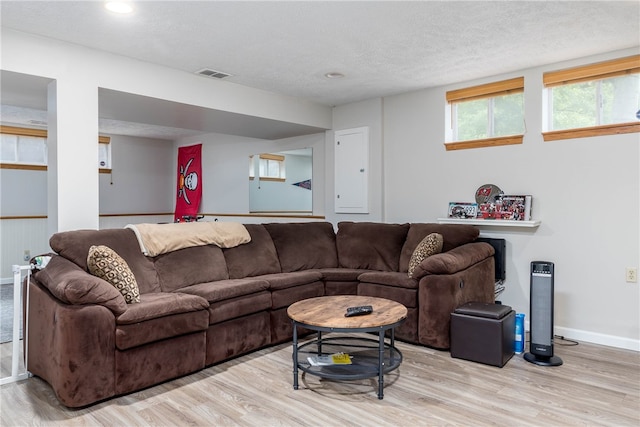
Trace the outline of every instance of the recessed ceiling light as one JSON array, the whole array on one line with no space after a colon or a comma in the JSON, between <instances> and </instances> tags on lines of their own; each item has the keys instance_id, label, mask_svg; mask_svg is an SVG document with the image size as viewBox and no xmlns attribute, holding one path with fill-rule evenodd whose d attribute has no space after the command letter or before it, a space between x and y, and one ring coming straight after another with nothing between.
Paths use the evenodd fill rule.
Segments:
<instances>
[{"instance_id":1,"label":"recessed ceiling light","mask_svg":"<svg viewBox=\"0 0 640 427\"><path fill-rule=\"evenodd\" d=\"M133 11L133 7L129 1L109 1L105 3L105 8L110 11L117 13L124 14L130 13Z\"/></svg>"},{"instance_id":2,"label":"recessed ceiling light","mask_svg":"<svg viewBox=\"0 0 640 427\"><path fill-rule=\"evenodd\" d=\"M345 77L345 75L339 72L329 72L324 75L324 76L329 79L336 79Z\"/></svg>"}]
</instances>

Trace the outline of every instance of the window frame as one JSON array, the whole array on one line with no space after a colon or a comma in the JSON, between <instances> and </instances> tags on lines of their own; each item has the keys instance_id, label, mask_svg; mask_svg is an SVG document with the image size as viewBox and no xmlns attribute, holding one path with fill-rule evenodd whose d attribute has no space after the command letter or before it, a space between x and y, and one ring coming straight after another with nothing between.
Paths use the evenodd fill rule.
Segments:
<instances>
[{"instance_id":1,"label":"window frame","mask_svg":"<svg viewBox=\"0 0 640 427\"><path fill-rule=\"evenodd\" d=\"M482 99L492 99L500 96L524 93L524 77L518 77L449 91L446 92L446 99L450 113L452 140L444 143L446 151L465 149L509 145L522 144L524 134L520 134L499 136L491 136L487 138L457 141L453 139L457 122L457 111L456 104L458 103ZM494 124L493 115L493 102L489 102L487 118L488 122L488 130L493 131ZM524 110L523 112L523 122L524 120Z\"/></svg>"},{"instance_id":2,"label":"window frame","mask_svg":"<svg viewBox=\"0 0 640 427\"><path fill-rule=\"evenodd\" d=\"M286 181L285 160L285 156L265 153L259 155L259 161L258 168L259 180L263 181L284 182ZM267 162L271 161L275 161L279 163L279 175L278 177L266 175L262 175L262 162L263 160Z\"/></svg>"},{"instance_id":3,"label":"window frame","mask_svg":"<svg viewBox=\"0 0 640 427\"><path fill-rule=\"evenodd\" d=\"M0 125L0 134L9 134L11 135L43 138L45 143L45 151L46 149L46 139L48 134L47 129L27 128L3 125ZM47 164L41 164L21 162L12 162L0 161L0 169L32 170L41 171L47 171ZM99 173L112 173L111 162L111 145L107 151L107 167L103 168L99 168ZM99 136L98 141L99 144L110 144L110 142L111 138L107 136Z\"/></svg>"},{"instance_id":4,"label":"window frame","mask_svg":"<svg viewBox=\"0 0 640 427\"><path fill-rule=\"evenodd\" d=\"M553 119L552 114L550 90L562 85L596 81L629 74L640 73L640 54L627 57L619 58L611 60L558 70L543 73L544 96L547 101L547 107L545 127L549 128ZM544 142L569 139L640 132L640 122L626 122L547 131L542 132Z\"/></svg>"},{"instance_id":5,"label":"window frame","mask_svg":"<svg viewBox=\"0 0 640 427\"><path fill-rule=\"evenodd\" d=\"M43 171L47 171L46 158L46 149L47 151L46 142L47 132L46 130L31 128L25 128L1 125L0 128L0 134L13 135L17 137L17 142L19 145L20 137L42 138L44 142L45 163L25 162L17 160L15 161L0 160L0 168L5 169L28 170Z\"/></svg>"}]
</instances>

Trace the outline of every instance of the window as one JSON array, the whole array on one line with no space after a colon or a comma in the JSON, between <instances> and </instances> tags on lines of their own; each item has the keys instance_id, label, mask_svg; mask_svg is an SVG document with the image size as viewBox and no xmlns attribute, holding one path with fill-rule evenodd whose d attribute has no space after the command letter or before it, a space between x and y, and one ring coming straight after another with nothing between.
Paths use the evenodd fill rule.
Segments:
<instances>
[{"instance_id":1,"label":"window","mask_svg":"<svg viewBox=\"0 0 640 427\"><path fill-rule=\"evenodd\" d=\"M35 129L6 126L0 126L0 164L1 168L40 170L47 170L47 131L42 129ZM100 136L99 140L98 165L100 173L111 173L111 156L110 137Z\"/></svg>"},{"instance_id":2,"label":"window","mask_svg":"<svg viewBox=\"0 0 640 427\"><path fill-rule=\"evenodd\" d=\"M46 130L20 128L5 126L0 126L0 161L3 168L41 170L46 170L47 158Z\"/></svg>"},{"instance_id":3,"label":"window","mask_svg":"<svg viewBox=\"0 0 640 427\"><path fill-rule=\"evenodd\" d=\"M99 140L98 165L100 173L111 173L111 153L110 138L101 136L100 135Z\"/></svg>"},{"instance_id":4,"label":"window","mask_svg":"<svg viewBox=\"0 0 640 427\"><path fill-rule=\"evenodd\" d=\"M446 97L451 109L451 142L445 144L447 150L522 143L522 136L524 132L524 77L513 79L446 92Z\"/></svg>"},{"instance_id":5,"label":"window","mask_svg":"<svg viewBox=\"0 0 640 427\"><path fill-rule=\"evenodd\" d=\"M259 157L259 176L261 180L267 180L284 181L286 176L285 173L285 165L284 163L285 157L281 155L267 154L261 154Z\"/></svg>"},{"instance_id":6,"label":"window","mask_svg":"<svg viewBox=\"0 0 640 427\"><path fill-rule=\"evenodd\" d=\"M249 157L249 178L250 180L254 180L255 176L255 165L254 156L252 155L250 156Z\"/></svg>"},{"instance_id":7,"label":"window","mask_svg":"<svg viewBox=\"0 0 640 427\"><path fill-rule=\"evenodd\" d=\"M545 73L543 79L545 88L546 126L547 132L543 133L544 141L621 133L640 132L640 124L636 119L636 113L640 108L640 55L590 65Z\"/></svg>"}]
</instances>

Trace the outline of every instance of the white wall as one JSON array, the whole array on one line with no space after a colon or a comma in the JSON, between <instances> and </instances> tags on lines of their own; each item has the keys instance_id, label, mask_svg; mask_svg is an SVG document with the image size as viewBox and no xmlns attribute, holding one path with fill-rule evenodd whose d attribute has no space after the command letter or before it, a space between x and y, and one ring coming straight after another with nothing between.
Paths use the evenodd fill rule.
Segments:
<instances>
[{"instance_id":1,"label":"white wall","mask_svg":"<svg viewBox=\"0 0 640 427\"><path fill-rule=\"evenodd\" d=\"M640 139L638 133L547 142L542 140L542 72L636 54L638 51L626 51L511 73L480 80L384 98L384 183L386 222L423 222L446 216L448 201L474 201L474 191L482 184L494 183L507 193L533 194L533 218L543 221L537 229L482 228L481 235L506 238L508 252L506 290L501 296L502 302L529 316L529 272L531 260L542 260L555 262L555 331L565 336L640 350L640 301L639 284L625 283L625 267L637 267L640 263L639 247ZM523 75L525 79L526 134L522 145L445 152L445 91Z\"/></svg>"},{"instance_id":2,"label":"white wall","mask_svg":"<svg viewBox=\"0 0 640 427\"><path fill-rule=\"evenodd\" d=\"M100 174L99 197L99 214L165 213L172 212L175 201L173 195L176 184L176 172L172 167L175 161L176 152L172 141L114 135L111 139L112 163L112 174Z\"/></svg>"},{"instance_id":3,"label":"white wall","mask_svg":"<svg viewBox=\"0 0 640 427\"><path fill-rule=\"evenodd\" d=\"M384 187L383 130L382 126L383 112L383 104L381 99L377 98L341 106L335 107L333 114L333 131L326 132L326 191L325 198L327 220L335 224L341 221L385 221L384 202ZM335 192L334 135L335 131L367 126L369 130L369 214L341 214L335 213Z\"/></svg>"},{"instance_id":4,"label":"white wall","mask_svg":"<svg viewBox=\"0 0 640 427\"><path fill-rule=\"evenodd\" d=\"M98 200L93 196L98 190L98 175L91 169L83 169L82 178L78 185L87 196L83 199L74 198L71 181L76 178L72 171L71 161L85 165L95 160L98 149L84 144L98 136L98 89L104 88L218 110L328 129L331 124L330 108L304 100L224 82L205 79L197 75L75 45L2 28L1 64L3 70L51 78L50 91L56 97L50 96L49 127L52 137L60 135L56 148L50 153L60 153L59 159L50 154L50 171L49 187L48 214L58 226L54 231L98 224ZM67 153L79 153L72 160Z\"/></svg>"},{"instance_id":5,"label":"white wall","mask_svg":"<svg viewBox=\"0 0 640 427\"><path fill-rule=\"evenodd\" d=\"M172 217L160 216L137 216L133 214L152 214L173 212L176 178L173 166L176 156L172 141L111 135L112 167L113 174L99 174L99 215L117 214L100 218L98 228L122 227L128 223L172 221ZM0 216L47 216L47 183L48 175L46 171L39 171L0 169L0 187L2 194ZM0 233L2 237L0 248L0 283L11 278L11 265L24 263L24 251L29 250L32 256L50 251L48 244L50 234L47 229L47 219L37 218L17 218L0 220ZM79 191L75 196L80 200L84 195ZM95 160L92 165L97 169Z\"/></svg>"},{"instance_id":6,"label":"white wall","mask_svg":"<svg viewBox=\"0 0 640 427\"><path fill-rule=\"evenodd\" d=\"M313 215L324 215L325 174L325 133L284 139L274 141L212 133L195 137L183 138L176 142L176 155L173 161L172 171L177 169L177 147L202 143L202 165L203 169L202 186L203 194L199 211L208 214L236 214L243 215L249 213L249 181L248 177L249 161L249 156L261 153L277 152L295 149L312 147L313 151ZM249 222L249 218L242 221Z\"/></svg>"},{"instance_id":7,"label":"white wall","mask_svg":"<svg viewBox=\"0 0 640 427\"><path fill-rule=\"evenodd\" d=\"M293 184L303 181L312 179L313 162L311 156L284 154L285 181L276 181L255 179L249 182L250 212L279 212L302 213L312 211L312 194L313 188L310 190ZM257 177L259 168L257 160L255 164ZM258 160L258 153L253 157Z\"/></svg>"},{"instance_id":8,"label":"white wall","mask_svg":"<svg viewBox=\"0 0 640 427\"><path fill-rule=\"evenodd\" d=\"M47 214L47 171L42 171L26 170L0 169L0 216L39 216Z\"/></svg>"}]
</instances>

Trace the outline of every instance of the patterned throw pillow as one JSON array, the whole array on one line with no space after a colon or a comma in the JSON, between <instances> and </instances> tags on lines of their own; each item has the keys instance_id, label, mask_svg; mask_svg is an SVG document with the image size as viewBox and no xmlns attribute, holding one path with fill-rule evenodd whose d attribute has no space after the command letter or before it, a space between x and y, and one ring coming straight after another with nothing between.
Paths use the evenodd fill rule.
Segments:
<instances>
[{"instance_id":1,"label":"patterned throw pillow","mask_svg":"<svg viewBox=\"0 0 640 427\"><path fill-rule=\"evenodd\" d=\"M140 298L138 285L134 275L125 260L120 257L117 253L107 246L99 245L101 246L91 246L88 253L87 262L88 268L90 273L112 284L124 297L127 304L136 303L140 303Z\"/></svg>"},{"instance_id":2,"label":"patterned throw pillow","mask_svg":"<svg viewBox=\"0 0 640 427\"><path fill-rule=\"evenodd\" d=\"M412 279L415 268L425 259L430 256L441 252L443 245L443 236L438 233L431 233L424 238L417 246L410 259L408 267L408 276Z\"/></svg>"}]
</instances>

